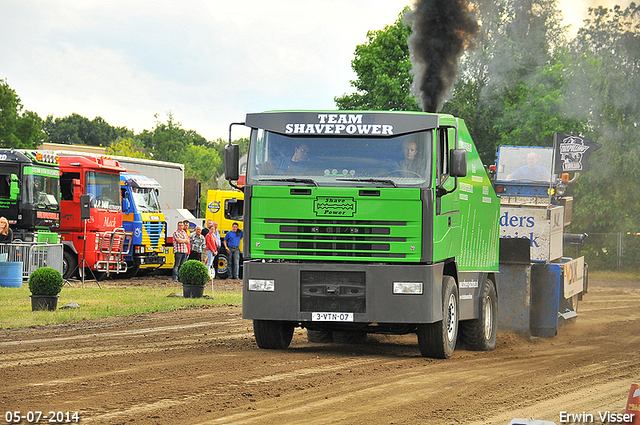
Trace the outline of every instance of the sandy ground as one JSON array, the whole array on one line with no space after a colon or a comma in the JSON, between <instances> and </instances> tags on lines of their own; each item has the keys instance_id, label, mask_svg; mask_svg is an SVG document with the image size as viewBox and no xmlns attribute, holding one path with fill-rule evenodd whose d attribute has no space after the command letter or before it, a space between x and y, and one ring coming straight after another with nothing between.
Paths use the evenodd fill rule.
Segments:
<instances>
[{"instance_id":1,"label":"sandy ground","mask_svg":"<svg viewBox=\"0 0 640 425\"><path fill-rule=\"evenodd\" d=\"M456 351L449 361L421 358L415 336L370 336L365 345L310 344L304 330L297 329L289 350L259 350L254 342L251 322L241 318L241 306L209 307L79 322L71 324L0 331L0 402L3 424L7 411L34 412L77 412L82 424L506 424L513 418L537 418L561 423L561 414L591 414L599 424L599 413L624 411L630 384L640 381L640 283L592 281L575 322L563 327L555 338L534 338L501 330L495 352ZM217 281L216 291L237 288L241 282ZM161 279L142 279L128 284L171 284Z\"/></svg>"}]
</instances>

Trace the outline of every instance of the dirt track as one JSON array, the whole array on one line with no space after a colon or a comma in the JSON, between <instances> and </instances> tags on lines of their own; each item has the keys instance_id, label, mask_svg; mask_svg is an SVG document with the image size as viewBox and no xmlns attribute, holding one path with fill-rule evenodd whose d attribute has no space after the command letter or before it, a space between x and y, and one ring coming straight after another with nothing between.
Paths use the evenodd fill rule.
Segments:
<instances>
[{"instance_id":1,"label":"dirt track","mask_svg":"<svg viewBox=\"0 0 640 425\"><path fill-rule=\"evenodd\" d=\"M598 412L623 412L631 382L640 382L640 283L591 281L588 295L580 305L578 321L562 328L557 338L536 339L501 331L495 352L456 351L450 360L433 360L420 357L415 335L402 337L371 336L365 345L310 344L303 330L296 330L290 350L272 351L258 349L253 339L251 322L241 319L241 307L210 307L17 330L0 330L0 423L5 423L5 411L79 412L80 424L273 424L506 424L514 417L545 419L560 423L560 412L593 414L599 424Z\"/></svg>"}]
</instances>

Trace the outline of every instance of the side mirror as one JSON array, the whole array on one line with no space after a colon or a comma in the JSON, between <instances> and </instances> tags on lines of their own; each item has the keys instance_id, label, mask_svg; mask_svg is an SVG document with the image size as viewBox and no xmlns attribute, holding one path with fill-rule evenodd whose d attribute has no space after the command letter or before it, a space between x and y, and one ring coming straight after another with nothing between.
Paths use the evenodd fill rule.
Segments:
<instances>
[{"instance_id":1,"label":"side mirror","mask_svg":"<svg viewBox=\"0 0 640 425\"><path fill-rule=\"evenodd\" d=\"M79 203L81 202L80 197L82 193L82 191L80 179L72 179L73 200L74 203Z\"/></svg>"},{"instance_id":2,"label":"side mirror","mask_svg":"<svg viewBox=\"0 0 640 425\"><path fill-rule=\"evenodd\" d=\"M124 197L122 201L122 207L123 213L127 213L126 214L130 213L131 205L131 204L128 198Z\"/></svg>"},{"instance_id":3,"label":"side mirror","mask_svg":"<svg viewBox=\"0 0 640 425\"><path fill-rule=\"evenodd\" d=\"M450 162L451 160L450 169L450 175L453 177L465 177L467 174L467 151L464 149L450 149Z\"/></svg>"},{"instance_id":4,"label":"side mirror","mask_svg":"<svg viewBox=\"0 0 640 425\"><path fill-rule=\"evenodd\" d=\"M17 175L15 174L11 174L10 193L10 200L18 200L19 195L20 191L19 184L19 179Z\"/></svg>"},{"instance_id":5,"label":"side mirror","mask_svg":"<svg viewBox=\"0 0 640 425\"><path fill-rule=\"evenodd\" d=\"M237 181L239 178L239 145L235 144L229 144L225 146L225 175L227 180L232 180Z\"/></svg>"}]
</instances>

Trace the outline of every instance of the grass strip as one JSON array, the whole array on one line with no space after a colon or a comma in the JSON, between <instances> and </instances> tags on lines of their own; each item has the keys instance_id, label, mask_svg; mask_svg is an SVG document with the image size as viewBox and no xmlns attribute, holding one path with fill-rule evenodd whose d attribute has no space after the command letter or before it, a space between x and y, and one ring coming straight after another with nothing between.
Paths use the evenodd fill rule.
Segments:
<instances>
[{"instance_id":1,"label":"grass strip","mask_svg":"<svg viewBox=\"0 0 640 425\"><path fill-rule=\"evenodd\" d=\"M58 300L58 311L31 311L31 297L26 281L20 288L10 288L0 287L0 329L52 324L109 317L178 309L186 307L199 306L232 305L242 305L242 293L238 291L216 291L213 298L193 298L169 297L170 294L182 294L182 287L159 288L139 286L134 287L104 286L100 289L97 285L81 287L80 285L72 287L65 285ZM63 306L72 302L77 303L81 307L77 309L59 309ZM211 285L205 288L205 295L211 295Z\"/></svg>"}]
</instances>

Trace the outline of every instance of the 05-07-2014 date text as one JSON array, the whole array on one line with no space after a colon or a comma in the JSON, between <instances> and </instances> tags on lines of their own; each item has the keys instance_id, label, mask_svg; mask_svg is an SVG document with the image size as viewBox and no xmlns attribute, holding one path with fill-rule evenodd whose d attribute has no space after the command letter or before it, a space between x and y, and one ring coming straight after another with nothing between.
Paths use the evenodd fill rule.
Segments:
<instances>
[{"instance_id":1,"label":"05-07-2014 date text","mask_svg":"<svg viewBox=\"0 0 640 425\"><path fill-rule=\"evenodd\" d=\"M22 423L25 421L28 423L78 423L80 418L78 412L48 411L6 411L4 418L4 423L11 424Z\"/></svg>"}]
</instances>

